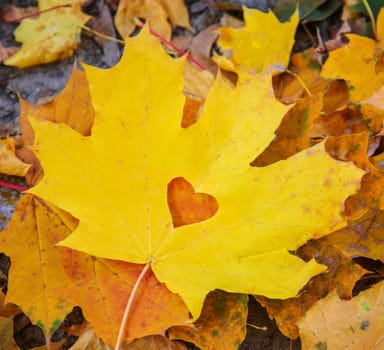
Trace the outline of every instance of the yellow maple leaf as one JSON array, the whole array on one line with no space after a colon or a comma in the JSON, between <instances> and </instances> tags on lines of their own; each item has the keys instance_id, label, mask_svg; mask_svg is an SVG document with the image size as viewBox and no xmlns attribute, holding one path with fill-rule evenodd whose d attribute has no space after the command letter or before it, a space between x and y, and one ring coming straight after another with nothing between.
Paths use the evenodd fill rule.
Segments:
<instances>
[{"instance_id":1,"label":"yellow maple leaf","mask_svg":"<svg viewBox=\"0 0 384 350\"><path fill-rule=\"evenodd\" d=\"M354 34L346 34L349 41L345 46L331 52L327 60L322 69L321 76L327 79L342 79L346 80L349 86L350 98L351 102L357 103L370 97L384 85L384 72L381 66L382 64L384 45L383 46L384 36L383 28L384 26L384 9L381 9L377 19L376 41L372 39Z\"/></svg>"},{"instance_id":2,"label":"yellow maple leaf","mask_svg":"<svg viewBox=\"0 0 384 350\"><path fill-rule=\"evenodd\" d=\"M41 13L37 19L24 19L14 33L16 40L23 44L20 50L12 56L4 61L4 64L15 66L22 68L38 64L52 62L63 58L72 55L74 50L80 42L80 37L81 27L90 17L82 13L80 4L83 0L73 0L71 7L60 7L48 12ZM40 0L39 5L39 10L42 11L57 6L63 5L63 0ZM68 0L64 3L68 4Z\"/></svg>"},{"instance_id":3,"label":"yellow maple leaf","mask_svg":"<svg viewBox=\"0 0 384 350\"><path fill-rule=\"evenodd\" d=\"M78 228L60 244L97 256L150 265L157 278L182 297L195 318L199 316L206 293L216 288L232 292L259 294L282 299L295 295L307 279L325 269L313 261L306 263L288 252L312 237L326 234L345 223L340 213L345 198L355 191L363 172L350 163L337 162L327 155L322 144L265 168L250 167L249 163L268 145L287 107L276 101L272 92L270 78L255 76L246 84L234 88L219 77L209 93L203 113L198 122L188 128L180 128L184 101L182 73L185 60L173 60L164 53L159 42L145 30L139 37L127 40L124 54L119 64L108 70L85 66L96 114L91 136L84 137L65 125L32 120L35 136L35 148L44 170L43 180L29 191L70 212L80 220ZM174 228L167 202L167 189L172 179L182 177L198 192L214 196L218 204L218 213L205 221Z\"/></svg>"},{"instance_id":4,"label":"yellow maple leaf","mask_svg":"<svg viewBox=\"0 0 384 350\"><path fill-rule=\"evenodd\" d=\"M218 43L221 48L231 50L231 58L229 60L224 57L217 57L218 62L222 68L234 71L239 74L240 80L249 73L257 73L264 72L268 69L279 70L284 70L289 62L291 50L294 43L294 36L299 19L297 12L291 17L290 22L282 23L276 18L273 12L265 13L258 10L250 9L243 7L245 26L239 29L228 27L221 28Z\"/></svg>"}]
</instances>

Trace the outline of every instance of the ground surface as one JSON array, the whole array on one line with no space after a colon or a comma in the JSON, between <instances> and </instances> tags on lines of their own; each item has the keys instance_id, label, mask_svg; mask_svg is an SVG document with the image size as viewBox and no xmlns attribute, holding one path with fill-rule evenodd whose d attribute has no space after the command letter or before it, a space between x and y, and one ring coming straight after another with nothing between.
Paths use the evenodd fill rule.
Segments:
<instances>
[{"instance_id":1,"label":"ground surface","mask_svg":"<svg viewBox=\"0 0 384 350\"><path fill-rule=\"evenodd\" d=\"M19 108L18 95L31 103L44 101L57 94L65 85L71 71L73 63L76 60L101 67L111 67L118 61L123 48L117 44L109 42L100 43L94 36L88 33L83 33L81 43L74 56L51 64L36 66L22 70L0 64L0 139L20 133L18 122ZM249 306L249 321L248 333L241 350L255 349L264 350L270 349L283 350L293 349L297 350L301 348L299 340L292 342L281 334L273 321L269 320L268 316L265 311L252 297ZM235 9L239 9L242 4L265 10L277 1L223 1L203 0L184 0L189 10L193 30L191 34L195 35L213 24L218 23L223 12L223 3L231 3ZM32 326L26 316L19 316L14 320L15 336L18 345L22 350L42 345L44 341L42 334L38 327ZM98 25L101 20L113 33L114 31L112 18L116 9L113 5L108 5L102 0L88 0L84 9L95 17L89 26ZM7 220L11 216L13 207L20 195L17 191L0 188L0 229L4 227ZM12 34L17 25L0 22L0 40L4 47L15 45ZM6 292L7 274L9 267L9 259L0 253L0 287ZM36 2L32 0L0 0L0 10L5 6L10 4L22 7L35 6ZM298 33L299 40L296 45L296 50L312 45L307 36ZM71 323L81 322L82 318L81 311L76 309L67 321ZM19 179L11 178L0 175L0 181L23 182ZM331 22L323 21L320 26L325 33L327 25L334 25L335 19ZM68 336L59 330L55 336L58 340ZM70 336L67 343L67 349L75 339ZM183 30L177 29L175 35L183 34ZM251 326L265 327L265 331ZM241 13L234 11L235 16Z\"/></svg>"}]
</instances>

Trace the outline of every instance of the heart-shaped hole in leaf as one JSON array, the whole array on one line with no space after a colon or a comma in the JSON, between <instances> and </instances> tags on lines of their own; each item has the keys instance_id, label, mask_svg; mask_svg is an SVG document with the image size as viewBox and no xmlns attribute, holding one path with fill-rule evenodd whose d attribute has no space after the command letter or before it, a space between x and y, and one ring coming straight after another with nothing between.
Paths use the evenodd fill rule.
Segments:
<instances>
[{"instance_id":1,"label":"heart-shaped hole in leaf","mask_svg":"<svg viewBox=\"0 0 384 350\"><path fill-rule=\"evenodd\" d=\"M172 218L174 227L177 227L202 221L210 218L218 211L218 201L212 196L205 193L196 193L192 185L182 177L178 177L171 180L172 181L168 184L167 195L167 201Z\"/></svg>"}]
</instances>

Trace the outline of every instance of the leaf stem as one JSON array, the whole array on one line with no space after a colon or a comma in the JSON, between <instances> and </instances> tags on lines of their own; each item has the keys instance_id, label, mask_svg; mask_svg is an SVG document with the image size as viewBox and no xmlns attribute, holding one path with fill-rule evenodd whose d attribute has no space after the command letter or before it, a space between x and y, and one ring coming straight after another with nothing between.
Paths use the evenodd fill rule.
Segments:
<instances>
[{"instance_id":1,"label":"leaf stem","mask_svg":"<svg viewBox=\"0 0 384 350\"><path fill-rule=\"evenodd\" d=\"M0 181L0 186L3 187L15 190L22 192L28 190L28 187L14 184L6 182Z\"/></svg>"},{"instance_id":2,"label":"leaf stem","mask_svg":"<svg viewBox=\"0 0 384 350\"><path fill-rule=\"evenodd\" d=\"M206 70L208 69L204 66L191 55L168 40L163 37L159 34L150 28L149 30L151 34L157 38L168 46L176 51L180 54L182 55L187 54L187 59L192 62L199 68L202 70ZM134 16L133 20L135 24L141 28L145 25L144 24L139 18L135 17Z\"/></svg>"},{"instance_id":3,"label":"leaf stem","mask_svg":"<svg viewBox=\"0 0 384 350\"><path fill-rule=\"evenodd\" d=\"M104 39L118 43L123 44L125 44L126 43L122 40L106 35L96 31L87 26L83 25L81 27L82 29L91 33Z\"/></svg>"},{"instance_id":4,"label":"leaf stem","mask_svg":"<svg viewBox=\"0 0 384 350\"><path fill-rule=\"evenodd\" d=\"M67 3L67 4L58 5L44 10L35 12L27 15L16 18L12 20L4 20L5 23L16 23L20 22L24 19L34 17L46 12L49 12L53 10L60 9L58 8L70 7L72 6L71 3Z\"/></svg>"},{"instance_id":5,"label":"leaf stem","mask_svg":"<svg viewBox=\"0 0 384 350\"><path fill-rule=\"evenodd\" d=\"M370 6L367 0L362 0L362 2L367 11L371 21L372 27L373 32L376 40L378 40L377 35L376 27L376 23L374 15Z\"/></svg>"},{"instance_id":6,"label":"leaf stem","mask_svg":"<svg viewBox=\"0 0 384 350\"><path fill-rule=\"evenodd\" d=\"M133 301L136 294L138 288L142 280L147 272L150 268L152 262L148 262L144 267L137 279L133 287L129 297L120 326L120 327L116 343L114 350L119 350L123 339L124 331L125 330L128 319L129 313L132 307Z\"/></svg>"},{"instance_id":7,"label":"leaf stem","mask_svg":"<svg viewBox=\"0 0 384 350\"><path fill-rule=\"evenodd\" d=\"M51 350L51 336L49 335L45 335L46 347L47 350Z\"/></svg>"},{"instance_id":8,"label":"leaf stem","mask_svg":"<svg viewBox=\"0 0 384 350\"><path fill-rule=\"evenodd\" d=\"M262 327L254 325L249 323L245 324L250 327L254 328L258 330L267 331L267 327L265 326L260 326Z\"/></svg>"},{"instance_id":9,"label":"leaf stem","mask_svg":"<svg viewBox=\"0 0 384 350\"><path fill-rule=\"evenodd\" d=\"M297 79L304 89L309 96L312 96L312 94L307 86L299 75L295 73L290 70L286 69L285 71L293 76Z\"/></svg>"}]
</instances>

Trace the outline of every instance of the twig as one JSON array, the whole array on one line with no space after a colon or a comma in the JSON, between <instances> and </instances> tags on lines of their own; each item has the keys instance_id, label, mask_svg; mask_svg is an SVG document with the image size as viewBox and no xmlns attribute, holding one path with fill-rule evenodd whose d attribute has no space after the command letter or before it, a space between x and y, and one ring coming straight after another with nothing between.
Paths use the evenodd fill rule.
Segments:
<instances>
[{"instance_id":1,"label":"twig","mask_svg":"<svg viewBox=\"0 0 384 350\"><path fill-rule=\"evenodd\" d=\"M23 20L24 19L34 17L46 12L49 12L53 10L59 9L60 8L69 7L73 6L69 3L67 4L65 4L54 6L48 9L40 11L27 15L16 18L12 20L4 20L5 23L17 23Z\"/></svg>"},{"instance_id":2,"label":"twig","mask_svg":"<svg viewBox=\"0 0 384 350\"><path fill-rule=\"evenodd\" d=\"M180 48L174 44L163 37L152 29L149 29L150 33L168 46L176 51L180 54L183 55L187 53L187 59L194 63L196 66L202 70L207 70L207 68L198 61L190 54ZM144 24L139 18L135 17L134 16L133 20L135 24L141 28L145 25Z\"/></svg>"},{"instance_id":3,"label":"twig","mask_svg":"<svg viewBox=\"0 0 384 350\"><path fill-rule=\"evenodd\" d=\"M267 327L265 326L258 326L248 323L246 325L256 329L258 330L267 331Z\"/></svg>"},{"instance_id":4,"label":"twig","mask_svg":"<svg viewBox=\"0 0 384 350\"><path fill-rule=\"evenodd\" d=\"M370 6L367 0L362 0L363 3L367 11L370 18L374 35L376 39L377 40L378 40L377 35L376 26L376 22L374 16L374 15Z\"/></svg>"},{"instance_id":5,"label":"twig","mask_svg":"<svg viewBox=\"0 0 384 350\"><path fill-rule=\"evenodd\" d=\"M104 39L112 41L117 43L124 44L126 43L122 40L106 35L96 31L91 28L84 25L82 25L81 28L91 33Z\"/></svg>"},{"instance_id":6,"label":"twig","mask_svg":"<svg viewBox=\"0 0 384 350\"><path fill-rule=\"evenodd\" d=\"M28 187L14 184L6 182L0 181L0 186L3 187L19 191L20 192L22 192L28 190Z\"/></svg>"}]
</instances>

